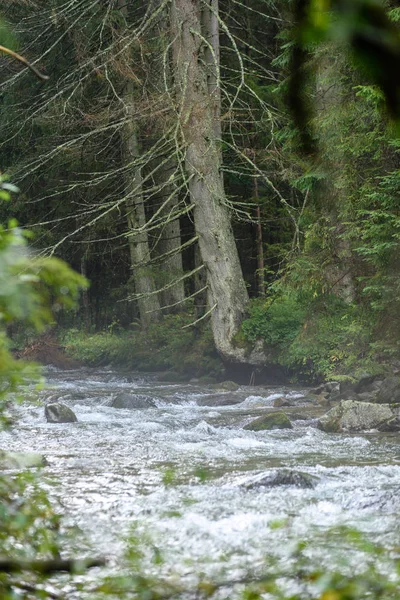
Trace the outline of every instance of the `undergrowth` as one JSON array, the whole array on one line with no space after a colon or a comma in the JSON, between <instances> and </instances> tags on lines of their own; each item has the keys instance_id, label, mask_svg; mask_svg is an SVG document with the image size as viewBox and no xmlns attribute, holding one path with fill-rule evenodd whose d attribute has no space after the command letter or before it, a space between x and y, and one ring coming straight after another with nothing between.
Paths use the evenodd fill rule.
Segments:
<instances>
[{"instance_id":1,"label":"undergrowth","mask_svg":"<svg viewBox=\"0 0 400 600\"><path fill-rule=\"evenodd\" d=\"M68 354L72 357L90 366L97 366L106 364L146 371L158 371L166 369L172 369L178 373L193 376L200 376L205 375L217 377L223 372L223 365L216 352L211 333L208 328L186 327L194 319L190 314L167 315L159 322L153 324L146 330L141 330L104 332L89 334L73 329L67 330L62 336L62 340Z\"/></svg>"},{"instance_id":2,"label":"undergrowth","mask_svg":"<svg viewBox=\"0 0 400 600\"><path fill-rule=\"evenodd\" d=\"M361 306L347 303L333 295L321 295L312 300L292 292L264 300L256 300L250 303L247 319L243 322L241 334L245 341L253 343L258 339L262 340L270 355L272 350L278 363L290 368L300 377L312 378L317 377L328 378L359 374L366 371L374 373L383 371L390 356L396 353L396 347L379 339L377 332L379 325L378 317Z\"/></svg>"}]
</instances>

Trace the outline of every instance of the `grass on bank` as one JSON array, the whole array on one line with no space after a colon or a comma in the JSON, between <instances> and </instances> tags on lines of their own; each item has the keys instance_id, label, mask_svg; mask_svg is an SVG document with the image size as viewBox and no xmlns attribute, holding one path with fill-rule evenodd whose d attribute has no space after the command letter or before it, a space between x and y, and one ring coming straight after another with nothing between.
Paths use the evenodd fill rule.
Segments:
<instances>
[{"instance_id":1,"label":"grass on bank","mask_svg":"<svg viewBox=\"0 0 400 600\"><path fill-rule=\"evenodd\" d=\"M74 329L70 329L64 332L61 337L62 342L71 357L89 366L99 366L107 364L144 371L152 371L173 370L180 374L193 377L206 376L218 378L223 373L224 367L215 349L210 329L206 327L184 327L194 320L189 314L183 314L176 315L167 315L159 322L153 324L145 331L138 328L131 331L123 331L103 332L90 334Z\"/></svg>"}]
</instances>

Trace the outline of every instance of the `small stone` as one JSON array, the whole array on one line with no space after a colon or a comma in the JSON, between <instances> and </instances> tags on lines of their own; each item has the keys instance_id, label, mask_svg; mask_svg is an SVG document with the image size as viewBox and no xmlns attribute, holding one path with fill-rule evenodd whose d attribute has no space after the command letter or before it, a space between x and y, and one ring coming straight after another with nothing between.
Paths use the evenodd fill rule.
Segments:
<instances>
[{"instance_id":1,"label":"small stone","mask_svg":"<svg viewBox=\"0 0 400 600\"><path fill-rule=\"evenodd\" d=\"M244 429L254 431L270 430L281 429L292 429L293 426L288 417L285 413L281 412L275 412L266 414L256 419L250 423L245 426Z\"/></svg>"}]
</instances>

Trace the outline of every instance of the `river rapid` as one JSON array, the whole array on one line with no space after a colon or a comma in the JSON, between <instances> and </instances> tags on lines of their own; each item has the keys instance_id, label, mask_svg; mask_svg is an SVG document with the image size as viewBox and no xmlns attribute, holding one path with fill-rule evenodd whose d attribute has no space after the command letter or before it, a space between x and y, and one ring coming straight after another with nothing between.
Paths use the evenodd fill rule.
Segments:
<instances>
[{"instance_id":1,"label":"river rapid","mask_svg":"<svg viewBox=\"0 0 400 600\"><path fill-rule=\"evenodd\" d=\"M11 430L0 433L0 447L8 450L41 452L49 463L43 470L45 487L64 514L63 528L77 532L69 550L82 554L103 555L109 559L110 570L124 569L129 535L142 544L141 568L150 573L194 581L200 572L217 580L238 579L248 572L259 573L271 559L277 560L282 569L290 567L298 542L305 542L302 554L319 564L353 573L364 566L369 558L330 531L341 526L355 527L369 539L391 549L398 547L400 523L400 436L373 432L362 435L326 434L315 427L318 411L307 402L307 390L282 387L241 387L237 392L217 392L224 399L231 398L238 404L212 407L197 404L217 395L214 389L203 385L163 383L152 375L124 374L106 368L99 370L47 371L47 389L39 393L39 403L25 402L16 409L17 419ZM293 421L294 429L256 432L244 430L243 426L272 408L273 399L283 395L295 401L296 407L284 411L300 413L305 419ZM284 467L317 477L314 489L304 489L294 486L247 488L247 484ZM79 423L50 424L45 421L43 405L51 395L73 408ZM130 410L110 407L113 397L122 391L153 398L157 408ZM154 560L155 554L164 560Z\"/></svg>"}]
</instances>

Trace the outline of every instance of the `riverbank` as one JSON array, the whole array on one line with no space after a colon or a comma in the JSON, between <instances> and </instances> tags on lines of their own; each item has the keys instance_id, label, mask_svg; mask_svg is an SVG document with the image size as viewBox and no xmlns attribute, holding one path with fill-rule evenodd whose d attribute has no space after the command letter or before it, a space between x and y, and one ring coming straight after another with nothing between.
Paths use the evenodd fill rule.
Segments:
<instances>
[{"instance_id":1,"label":"riverbank","mask_svg":"<svg viewBox=\"0 0 400 600\"><path fill-rule=\"evenodd\" d=\"M263 338L248 334L250 319L244 322L247 327L247 340L243 332L238 337L237 343L248 349L249 363L228 365L222 361L215 348L210 329L205 326L198 328L186 327L191 318L186 315L176 315L152 325L146 330L141 330L88 333L73 329L62 331L57 337L68 359L93 367L109 365L119 368L148 372L170 371L170 377L177 381L188 381L193 378L206 378L211 381L233 380L243 384L253 384L293 382L312 384L328 381L354 380L366 373L382 377L398 373L400 362L395 355L386 358L371 348L367 353L361 340L354 339L350 349L345 339L329 339L328 331L323 345L317 329L301 329L290 342L281 331L281 336L268 343ZM255 348L259 348L265 359L264 364L251 364L251 355ZM359 342L363 347L357 348Z\"/></svg>"}]
</instances>

